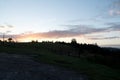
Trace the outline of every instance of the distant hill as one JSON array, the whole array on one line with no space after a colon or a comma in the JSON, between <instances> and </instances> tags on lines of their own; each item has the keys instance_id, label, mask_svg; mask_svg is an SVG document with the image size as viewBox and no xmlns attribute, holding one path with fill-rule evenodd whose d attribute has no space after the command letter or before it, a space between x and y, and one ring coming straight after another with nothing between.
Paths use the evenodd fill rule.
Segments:
<instances>
[{"instance_id":1,"label":"distant hill","mask_svg":"<svg viewBox=\"0 0 120 80\"><path fill-rule=\"evenodd\" d=\"M120 45L104 45L101 47L107 47L112 48L116 48L120 49Z\"/></svg>"},{"instance_id":2,"label":"distant hill","mask_svg":"<svg viewBox=\"0 0 120 80\"><path fill-rule=\"evenodd\" d=\"M33 53L52 53L60 55L69 56L79 58L85 59L91 62L101 64L106 65L113 68L119 68L120 66L120 49L116 48L106 47L101 47L96 44L80 44L76 42L67 43L65 42L56 42L45 41L41 42L36 42L22 43L8 42L4 42L4 45L3 42L0 42L0 52L3 52L16 53L16 52L21 54L22 53L24 52L25 54L30 53L28 54Z\"/></svg>"}]
</instances>

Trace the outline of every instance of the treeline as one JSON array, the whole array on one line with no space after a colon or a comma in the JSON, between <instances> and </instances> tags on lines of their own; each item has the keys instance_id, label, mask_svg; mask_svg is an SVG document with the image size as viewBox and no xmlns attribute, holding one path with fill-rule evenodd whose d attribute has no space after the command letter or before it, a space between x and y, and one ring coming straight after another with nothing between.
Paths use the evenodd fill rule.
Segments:
<instances>
[{"instance_id":1,"label":"treeline","mask_svg":"<svg viewBox=\"0 0 120 80\"><path fill-rule=\"evenodd\" d=\"M1 40L0 45L0 47L8 48L6 47L13 48L18 48L22 50L23 49L35 50L39 52L43 52L45 51L50 52L56 54L68 56L70 56L83 59L87 60L91 62L101 64L106 65L110 67L119 69L120 67L120 49L108 48L104 48L100 47L96 44L80 44L76 42L77 41L73 39L71 42L72 43L60 42L54 42L44 41L42 42L34 41L27 43L23 43L7 42L2 42Z\"/></svg>"}]
</instances>

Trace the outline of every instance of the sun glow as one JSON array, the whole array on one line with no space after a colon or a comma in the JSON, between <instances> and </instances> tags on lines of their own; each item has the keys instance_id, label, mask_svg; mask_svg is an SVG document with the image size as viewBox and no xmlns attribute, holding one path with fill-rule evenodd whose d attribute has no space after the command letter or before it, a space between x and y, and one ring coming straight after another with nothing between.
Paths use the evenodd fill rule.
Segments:
<instances>
[{"instance_id":1,"label":"sun glow","mask_svg":"<svg viewBox=\"0 0 120 80\"><path fill-rule=\"evenodd\" d=\"M23 37L17 38L17 41L20 42L30 42L34 40L35 41L40 39L38 37L30 36L27 36Z\"/></svg>"}]
</instances>

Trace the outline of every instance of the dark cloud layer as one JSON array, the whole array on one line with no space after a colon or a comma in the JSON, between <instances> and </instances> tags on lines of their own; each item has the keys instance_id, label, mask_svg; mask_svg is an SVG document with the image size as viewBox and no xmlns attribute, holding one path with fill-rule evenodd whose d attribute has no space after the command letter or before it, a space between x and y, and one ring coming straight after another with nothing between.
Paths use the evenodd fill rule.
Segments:
<instances>
[{"instance_id":1,"label":"dark cloud layer","mask_svg":"<svg viewBox=\"0 0 120 80\"><path fill-rule=\"evenodd\" d=\"M119 36L114 36L112 37L101 37L103 38L96 37L87 38L93 40L97 40L110 39L116 39L120 38Z\"/></svg>"},{"instance_id":2,"label":"dark cloud layer","mask_svg":"<svg viewBox=\"0 0 120 80\"><path fill-rule=\"evenodd\" d=\"M112 24L114 23L108 23L109 25L109 27L101 28L95 28L88 25L64 25L71 28L67 29L68 30L55 30L47 32L33 33L26 34L12 35L6 35L6 38L13 36L15 38L20 38L31 37L31 36L35 38L37 37L38 38L62 38L69 37L82 36L87 34L91 35L90 34L102 33L106 32L119 31L120 31L120 24L114 24L116 23ZM108 37L96 38L98 37L94 38L94 37L90 39L96 39L94 40L99 39L109 39L120 38L119 36L117 37ZM0 35L0 38L2 38L2 35Z\"/></svg>"}]
</instances>

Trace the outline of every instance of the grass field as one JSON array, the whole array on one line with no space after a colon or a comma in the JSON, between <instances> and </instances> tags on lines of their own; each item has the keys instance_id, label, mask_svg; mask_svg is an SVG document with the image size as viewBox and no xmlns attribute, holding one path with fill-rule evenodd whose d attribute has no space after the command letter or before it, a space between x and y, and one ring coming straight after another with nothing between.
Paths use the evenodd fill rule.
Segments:
<instances>
[{"instance_id":1,"label":"grass field","mask_svg":"<svg viewBox=\"0 0 120 80\"><path fill-rule=\"evenodd\" d=\"M42 54L37 55L39 56L34 57L36 61L37 60L38 61L47 63L56 65L65 67L76 71L87 75L88 76L90 80L120 80L120 76L119 72L116 71L106 66L98 64L91 63L84 59L82 59L71 57L62 56L49 53L45 54L44 53Z\"/></svg>"},{"instance_id":2,"label":"grass field","mask_svg":"<svg viewBox=\"0 0 120 80\"><path fill-rule=\"evenodd\" d=\"M19 54L32 55L36 55L32 57L34 58L33 59L36 61L44 63L51 64L63 67L77 71L79 73L81 73L87 75L90 80L120 80L120 76L119 71L117 71L113 69L103 65L99 64L92 63L83 58L78 58L67 56L62 55L58 55L46 50L42 49L43 50L28 48L21 48L13 47L15 48L11 47L0 47L0 52L12 53Z\"/></svg>"}]
</instances>

